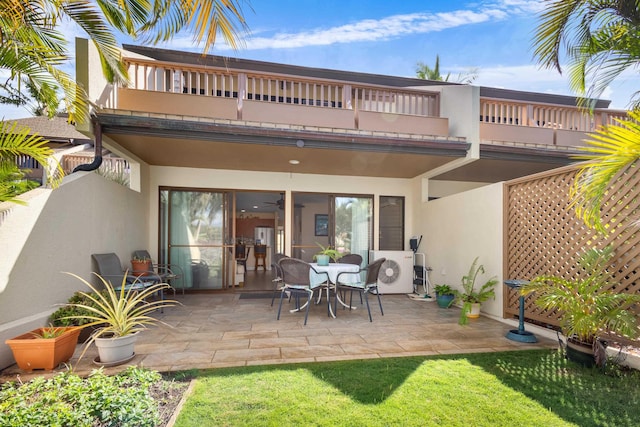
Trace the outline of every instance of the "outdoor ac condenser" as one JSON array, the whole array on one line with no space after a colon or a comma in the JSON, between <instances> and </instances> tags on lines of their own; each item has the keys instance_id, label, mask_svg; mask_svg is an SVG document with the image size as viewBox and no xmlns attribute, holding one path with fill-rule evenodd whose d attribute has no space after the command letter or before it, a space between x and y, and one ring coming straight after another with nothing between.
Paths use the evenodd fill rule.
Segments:
<instances>
[{"instance_id":1,"label":"outdoor ac condenser","mask_svg":"<svg viewBox=\"0 0 640 427\"><path fill-rule=\"evenodd\" d=\"M375 251L370 251L370 263L380 258L386 258L386 260L382 265L378 277L378 288L382 294L405 294L413 292L413 284L414 272L413 267L414 259L414 255L412 251Z\"/></svg>"}]
</instances>

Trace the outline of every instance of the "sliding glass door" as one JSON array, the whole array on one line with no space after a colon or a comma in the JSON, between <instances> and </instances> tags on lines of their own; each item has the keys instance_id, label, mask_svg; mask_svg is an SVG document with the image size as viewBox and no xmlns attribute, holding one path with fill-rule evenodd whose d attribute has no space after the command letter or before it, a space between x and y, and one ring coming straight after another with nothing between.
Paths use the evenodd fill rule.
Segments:
<instances>
[{"instance_id":1,"label":"sliding glass door","mask_svg":"<svg viewBox=\"0 0 640 427\"><path fill-rule=\"evenodd\" d=\"M372 196L358 196L312 193L293 193L294 209L292 243L292 256L308 261L312 260L313 256L319 249L318 245L326 246L330 245L345 253L356 253L362 256L365 264L368 259L368 252L372 247L373 219L372 221L373 201Z\"/></svg>"},{"instance_id":2,"label":"sliding glass door","mask_svg":"<svg viewBox=\"0 0 640 427\"><path fill-rule=\"evenodd\" d=\"M371 197L336 196L333 198L334 230L334 242L336 248L346 253L358 254L362 256L364 265L368 262L368 255L369 251L372 247L372 233L373 229L372 214L373 209Z\"/></svg>"},{"instance_id":3,"label":"sliding glass door","mask_svg":"<svg viewBox=\"0 0 640 427\"><path fill-rule=\"evenodd\" d=\"M230 198L227 192L175 189L160 189L160 261L179 266L180 279L174 285L188 289L221 289L227 286L230 273L227 265L230 258L229 250L231 241L229 221Z\"/></svg>"}]
</instances>

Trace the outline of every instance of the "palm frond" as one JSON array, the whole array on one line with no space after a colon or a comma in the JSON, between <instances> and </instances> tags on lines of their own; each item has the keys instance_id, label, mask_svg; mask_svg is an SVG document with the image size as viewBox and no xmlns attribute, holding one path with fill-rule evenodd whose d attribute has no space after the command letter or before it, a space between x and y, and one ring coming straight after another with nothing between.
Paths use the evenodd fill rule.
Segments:
<instances>
[{"instance_id":1,"label":"palm frond","mask_svg":"<svg viewBox=\"0 0 640 427\"><path fill-rule=\"evenodd\" d=\"M580 160L585 160L580 167L570 191L571 207L575 207L577 215L581 217L587 226L606 233L606 229L602 223L600 211L607 189L613 178L625 168L640 158L640 112L631 111L627 120L616 120L616 124L606 126L592 134L587 142L587 146L579 148L586 153L576 156Z\"/></svg>"}]
</instances>

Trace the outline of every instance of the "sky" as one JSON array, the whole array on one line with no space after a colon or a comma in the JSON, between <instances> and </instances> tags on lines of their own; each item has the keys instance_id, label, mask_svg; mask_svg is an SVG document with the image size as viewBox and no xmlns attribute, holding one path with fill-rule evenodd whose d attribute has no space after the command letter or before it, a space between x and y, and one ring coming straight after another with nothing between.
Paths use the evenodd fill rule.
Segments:
<instances>
[{"instance_id":1,"label":"sky","mask_svg":"<svg viewBox=\"0 0 640 427\"><path fill-rule=\"evenodd\" d=\"M313 67L407 77L416 77L416 63L421 62L433 67L437 54L440 58L441 75L451 74L450 81L456 81L457 76L475 68L478 76L473 85L567 95L572 95L567 77L554 70L539 69L533 58L531 42L544 2L537 0L442 1L438 0L357 1L353 0L252 0L250 7L245 4L243 11L250 30L237 52L220 42L209 53L225 56ZM640 89L640 76L636 70L628 72L607 88L602 98L612 100L610 108L623 109L627 107L632 94ZM191 35L183 34L158 47L179 50L202 52L201 48L194 46ZM0 106L0 117L11 118L27 117L31 114L23 108ZM82 36L81 32L67 23L64 31L73 50L73 36ZM119 36L120 43L137 43ZM75 66L71 62L67 69L73 75Z\"/></svg>"}]
</instances>

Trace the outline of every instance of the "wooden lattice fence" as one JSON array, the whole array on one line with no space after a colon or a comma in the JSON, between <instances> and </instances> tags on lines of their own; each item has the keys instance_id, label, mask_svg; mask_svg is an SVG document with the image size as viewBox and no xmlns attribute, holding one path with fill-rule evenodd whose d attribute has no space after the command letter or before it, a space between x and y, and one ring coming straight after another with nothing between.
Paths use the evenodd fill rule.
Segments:
<instances>
[{"instance_id":1,"label":"wooden lattice fence","mask_svg":"<svg viewBox=\"0 0 640 427\"><path fill-rule=\"evenodd\" d=\"M601 247L612 243L615 249L615 255L611 264L617 284L612 285L612 289L618 292L640 292L640 227L637 223L640 217L640 162L635 163L616 177L610 186L602 207L603 223L607 224L608 232L605 237L588 228L569 206L569 191L577 171L574 167L566 167L505 183L504 199L505 209L504 231L505 243L504 277L511 279L529 279L542 274L562 276L568 279L574 278L581 273L577 266L577 260L583 251L594 246ZM533 298L526 298L525 303L525 319L553 326L558 326L558 314L554 312L545 312L535 305ZM504 316L508 318L518 314L518 292L505 287L504 294Z\"/></svg>"}]
</instances>

